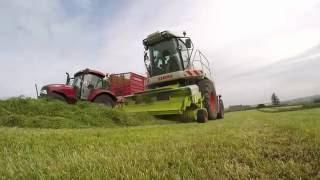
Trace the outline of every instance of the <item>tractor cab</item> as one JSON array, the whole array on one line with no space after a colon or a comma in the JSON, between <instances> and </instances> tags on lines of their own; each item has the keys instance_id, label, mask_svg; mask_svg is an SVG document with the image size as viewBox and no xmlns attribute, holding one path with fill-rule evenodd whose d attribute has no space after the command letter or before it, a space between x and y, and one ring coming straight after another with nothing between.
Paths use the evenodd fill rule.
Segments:
<instances>
[{"instance_id":1,"label":"tractor cab","mask_svg":"<svg viewBox=\"0 0 320 180\"><path fill-rule=\"evenodd\" d=\"M173 34L167 31L157 32L150 35L142 41L145 47L145 53L144 60L146 68L150 77L152 77L166 74L179 71L182 71L190 67L190 61L193 48L192 47L192 43L189 37L180 37Z\"/></svg>"},{"instance_id":2,"label":"tractor cab","mask_svg":"<svg viewBox=\"0 0 320 180\"><path fill-rule=\"evenodd\" d=\"M107 84L105 79L106 75L102 73L94 70L86 69L75 73L75 74L73 78L69 78L69 74L67 74L67 82L66 84L71 86L75 89L76 95L78 99L87 100L91 91L94 89L99 89L106 88Z\"/></svg>"}]
</instances>

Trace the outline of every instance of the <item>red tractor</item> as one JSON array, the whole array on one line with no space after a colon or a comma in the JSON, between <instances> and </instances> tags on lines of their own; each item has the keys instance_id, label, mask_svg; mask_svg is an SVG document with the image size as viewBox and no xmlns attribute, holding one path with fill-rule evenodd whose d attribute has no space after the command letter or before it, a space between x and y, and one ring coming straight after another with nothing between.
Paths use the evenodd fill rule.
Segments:
<instances>
[{"instance_id":1,"label":"red tractor","mask_svg":"<svg viewBox=\"0 0 320 180\"><path fill-rule=\"evenodd\" d=\"M40 91L40 97L47 97L56 99L64 101L70 103L75 103L79 100L89 101L91 102L100 103L110 107L114 107L121 99L122 96L130 95L134 93L144 91L145 87L145 82L146 78L140 75L131 72L127 73L114 74L108 75L95 70L87 69L78 72L73 75L75 76L71 78L67 72L67 77L66 84L50 84L42 87Z\"/></svg>"}]
</instances>

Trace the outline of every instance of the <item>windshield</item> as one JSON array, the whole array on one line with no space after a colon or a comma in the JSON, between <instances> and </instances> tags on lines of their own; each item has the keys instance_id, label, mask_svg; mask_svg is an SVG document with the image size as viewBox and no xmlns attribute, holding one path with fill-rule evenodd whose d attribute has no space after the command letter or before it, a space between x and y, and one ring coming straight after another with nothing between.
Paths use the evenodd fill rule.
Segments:
<instances>
[{"instance_id":1,"label":"windshield","mask_svg":"<svg viewBox=\"0 0 320 180\"><path fill-rule=\"evenodd\" d=\"M83 78L83 84L81 85L85 86L89 86L90 85L95 88L102 88L103 84L103 78L92 74L85 74ZM82 79L82 75L84 74L80 74L76 76L75 76L73 81L72 84L73 87L77 87L80 88Z\"/></svg>"},{"instance_id":2,"label":"windshield","mask_svg":"<svg viewBox=\"0 0 320 180\"><path fill-rule=\"evenodd\" d=\"M179 53L177 50L177 43L175 39L171 39L169 40L163 41L159 43L149 46L149 56L145 62L147 70L148 70L150 77L155 76L172 72L178 71L183 69L180 59Z\"/></svg>"},{"instance_id":3,"label":"windshield","mask_svg":"<svg viewBox=\"0 0 320 180\"><path fill-rule=\"evenodd\" d=\"M87 99L87 98L89 94L92 89L98 89L103 87L103 78L99 76L92 74L78 74L78 75L74 77L73 83L72 86L76 89L77 93L77 96L81 97L81 99Z\"/></svg>"},{"instance_id":4,"label":"windshield","mask_svg":"<svg viewBox=\"0 0 320 180\"><path fill-rule=\"evenodd\" d=\"M187 68L190 64L190 55L188 50L184 42L180 39L178 41L179 45L180 53L181 51L181 56L183 60L183 64L184 68Z\"/></svg>"},{"instance_id":5,"label":"windshield","mask_svg":"<svg viewBox=\"0 0 320 180\"><path fill-rule=\"evenodd\" d=\"M75 87L80 88L81 84L82 75L77 75L79 76L75 76L73 82L72 81L72 86Z\"/></svg>"},{"instance_id":6,"label":"windshield","mask_svg":"<svg viewBox=\"0 0 320 180\"><path fill-rule=\"evenodd\" d=\"M93 74L87 74L84 76L83 85L84 87L88 87L91 86L91 88L102 88L102 80L104 80L100 77Z\"/></svg>"}]
</instances>

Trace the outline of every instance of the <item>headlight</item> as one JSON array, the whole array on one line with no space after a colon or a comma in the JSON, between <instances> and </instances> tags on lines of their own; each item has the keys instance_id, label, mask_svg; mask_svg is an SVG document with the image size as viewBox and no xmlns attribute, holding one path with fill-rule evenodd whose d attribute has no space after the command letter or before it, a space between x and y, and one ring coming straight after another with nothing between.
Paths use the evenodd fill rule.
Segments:
<instances>
[{"instance_id":1,"label":"headlight","mask_svg":"<svg viewBox=\"0 0 320 180\"><path fill-rule=\"evenodd\" d=\"M46 89L42 89L40 92L40 94L47 94L47 90Z\"/></svg>"}]
</instances>

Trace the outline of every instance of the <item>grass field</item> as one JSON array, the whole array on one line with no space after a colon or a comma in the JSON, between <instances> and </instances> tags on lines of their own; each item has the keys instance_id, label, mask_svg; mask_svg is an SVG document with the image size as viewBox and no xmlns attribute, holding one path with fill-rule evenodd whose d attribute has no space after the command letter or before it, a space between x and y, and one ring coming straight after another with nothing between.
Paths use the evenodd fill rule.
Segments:
<instances>
[{"instance_id":1,"label":"grass field","mask_svg":"<svg viewBox=\"0 0 320 180\"><path fill-rule=\"evenodd\" d=\"M86 128L71 126L64 128L61 124L55 129L6 127L9 125L2 123L0 130L0 179L112 179L116 178L143 179L182 179L220 179L224 178L241 179L247 178L278 179L320 179L320 108L283 112L274 112L270 113L253 110L249 111L227 113L225 119L202 124L195 123L177 124L161 120L152 119L151 124L145 120L139 121L134 116L135 126L115 125L112 119L107 120L111 125L106 125L101 129L87 123ZM6 122L2 117L7 118L12 112L0 105L2 111L1 121ZM26 122L20 119L20 123L29 125L33 118L27 117L31 119ZM79 119L71 122L77 123ZM98 116L102 122L102 116Z\"/></svg>"}]
</instances>

